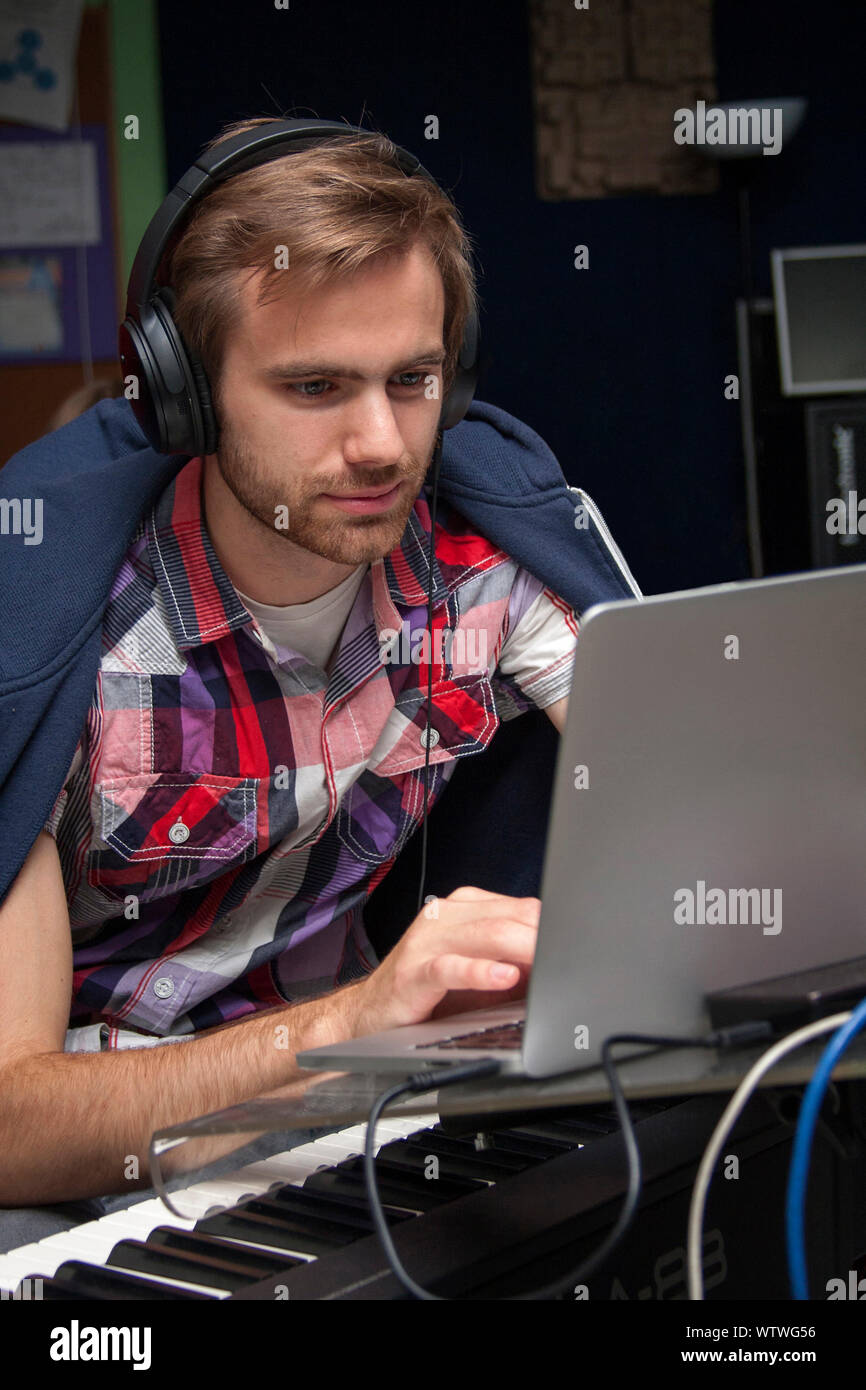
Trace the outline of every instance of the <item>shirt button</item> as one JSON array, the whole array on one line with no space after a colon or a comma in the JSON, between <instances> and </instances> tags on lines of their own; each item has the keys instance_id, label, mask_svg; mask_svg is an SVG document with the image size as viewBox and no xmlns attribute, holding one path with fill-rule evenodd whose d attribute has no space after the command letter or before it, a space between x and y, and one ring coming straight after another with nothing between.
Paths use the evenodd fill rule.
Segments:
<instances>
[{"instance_id":1,"label":"shirt button","mask_svg":"<svg viewBox=\"0 0 866 1390\"><path fill-rule=\"evenodd\" d=\"M422 747L434 747L438 744L440 736L438 731L434 728L430 728L429 733L429 746L428 743L428 731L426 728L420 733L419 741Z\"/></svg>"},{"instance_id":2,"label":"shirt button","mask_svg":"<svg viewBox=\"0 0 866 1390\"><path fill-rule=\"evenodd\" d=\"M173 981L168 977L161 977L153 983L153 991L156 996L161 999L167 999L173 994L175 986Z\"/></svg>"},{"instance_id":3,"label":"shirt button","mask_svg":"<svg viewBox=\"0 0 866 1390\"><path fill-rule=\"evenodd\" d=\"M190 835L190 830L182 821L180 817L170 828L168 834L171 841L175 844L184 844Z\"/></svg>"}]
</instances>

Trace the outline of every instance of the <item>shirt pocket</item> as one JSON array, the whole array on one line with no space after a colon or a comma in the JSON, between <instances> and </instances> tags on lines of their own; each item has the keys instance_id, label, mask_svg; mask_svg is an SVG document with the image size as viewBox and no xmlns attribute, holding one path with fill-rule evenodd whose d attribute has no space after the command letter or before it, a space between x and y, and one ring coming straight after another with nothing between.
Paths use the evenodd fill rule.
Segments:
<instances>
[{"instance_id":1,"label":"shirt pocket","mask_svg":"<svg viewBox=\"0 0 866 1390\"><path fill-rule=\"evenodd\" d=\"M424 772L426 749L422 740L426 727L426 685L401 694L386 721L367 768L343 796L335 819L337 838L357 858L374 868L399 853L422 819L424 804ZM432 684L429 807L433 806L459 758L483 751L489 744L499 723L490 676L476 673Z\"/></svg>"},{"instance_id":2,"label":"shirt pocket","mask_svg":"<svg viewBox=\"0 0 866 1390\"><path fill-rule=\"evenodd\" d=\"M95 785L95 840L87 867L88 882L114 900L122 901L130 894L145 902L204 884L257 855L259 778L237 778L208 775L191 776L172 773L157 773L104 781Z\"/></svg>"}]
</instances>

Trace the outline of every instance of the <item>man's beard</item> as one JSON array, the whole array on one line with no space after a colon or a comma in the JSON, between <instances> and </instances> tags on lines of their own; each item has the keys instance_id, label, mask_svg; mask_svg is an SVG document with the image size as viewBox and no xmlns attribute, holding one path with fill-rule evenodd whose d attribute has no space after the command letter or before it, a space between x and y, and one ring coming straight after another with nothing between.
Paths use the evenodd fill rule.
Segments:
<instances>
[{"instance_id":1,"label":"man's beard","mask_svg":"<svg viewBox=\"0 0 866 1390\"><path fill-rule=\"evenodd\" d=\"M421 489L429 462L423 466L407 454L394 473L384 480L379 473L374 480L366 480L359 474L353 475L351 492L360 493L366 485L377 491L387 482L404 484L398 502L386 513L350 513L333 507L320 496L328 479L318 481L315 493L304 492L295 479L294 489L274 483L258 470L254 454L230 428L222 427L216 461L226 485L246 512L274 534L332 562L349 565L358 565L387 555L399 545L412 509ZM334 495L345 496L349 490L337 484Z\"/></svg>"}]
</instances>

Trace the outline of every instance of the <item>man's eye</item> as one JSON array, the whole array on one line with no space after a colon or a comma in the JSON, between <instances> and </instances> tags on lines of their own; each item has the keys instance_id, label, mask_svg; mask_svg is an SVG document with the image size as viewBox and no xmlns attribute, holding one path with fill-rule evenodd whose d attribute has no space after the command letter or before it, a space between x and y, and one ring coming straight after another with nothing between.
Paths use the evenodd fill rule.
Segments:
<instances>
[{"instance_id":1,"label":"man's eye","mask_svg":"<svg viewBox=\"0 0 866 1390\"><path fill-rule=\"evenodd\" d=\"M315 390L308 392L306 388L328 387L329 383L323 380L316 380L307 382L293 383L291 389L295 390L309 398L315 398L325 393L323 391Z\"/></svg>"}]
</instances>

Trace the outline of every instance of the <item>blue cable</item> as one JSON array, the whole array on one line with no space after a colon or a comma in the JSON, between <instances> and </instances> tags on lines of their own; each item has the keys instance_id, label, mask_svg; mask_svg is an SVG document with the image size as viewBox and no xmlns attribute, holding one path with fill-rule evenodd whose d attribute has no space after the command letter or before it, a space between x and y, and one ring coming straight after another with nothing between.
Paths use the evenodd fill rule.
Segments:
<instances>
[{"instance_id":1,"label":"blue cable","mask_svg":"<svg viewBox=\"0 0 866 1390\"><path fill-rule=\"evenodd\" d=\"M804 1095L800 1110L790 1164L786 1200L786 1234L789 1277L793 1299L809 1300L805 1239L805 1205L812 1145L816 1123L833 1068L854 1038L866 1025L866 998L851 1013L850 1019L833 1034L821 1057Z\"/></svg>"}]
</instances>

